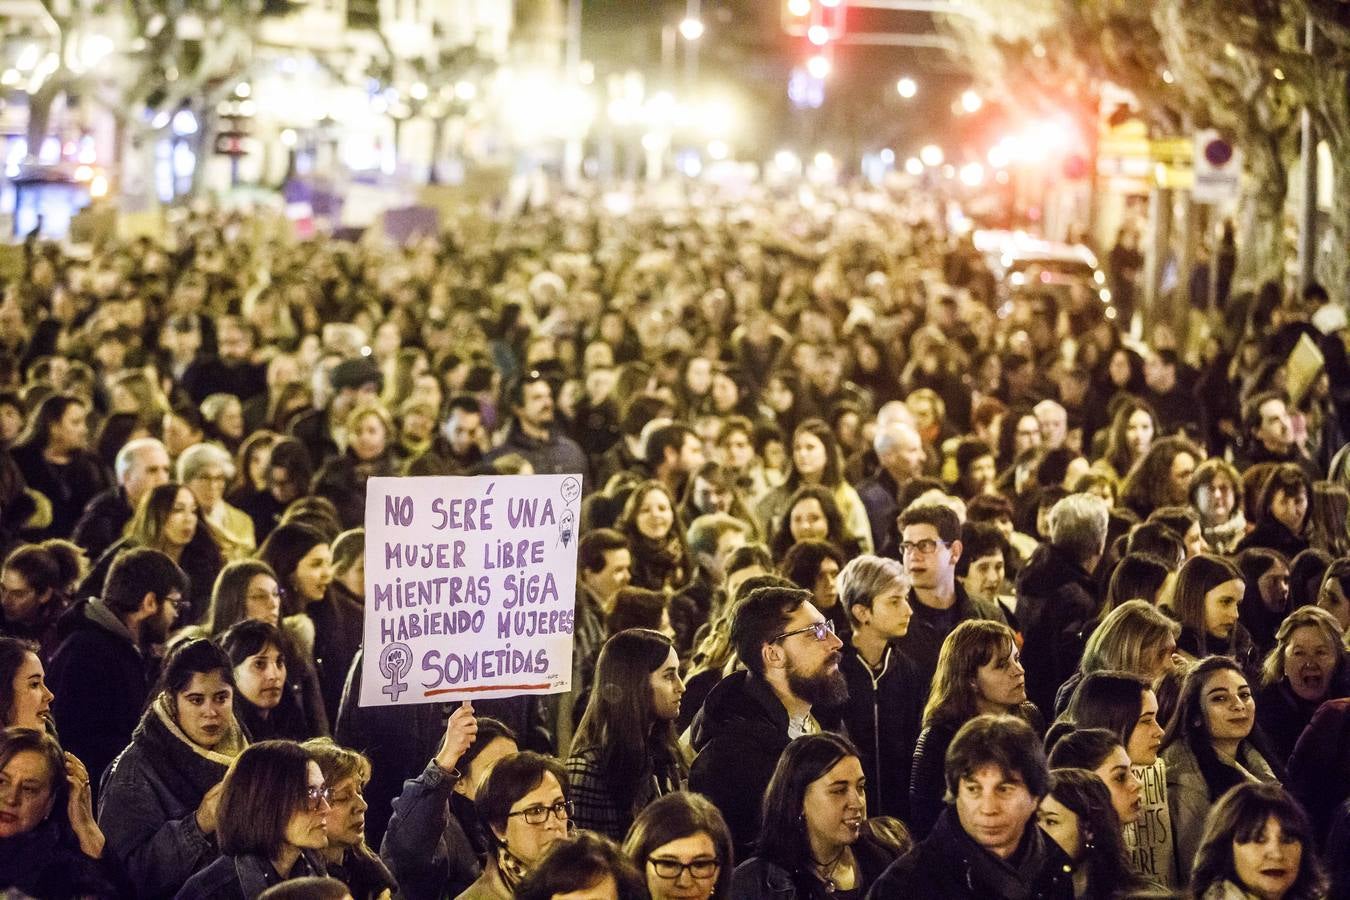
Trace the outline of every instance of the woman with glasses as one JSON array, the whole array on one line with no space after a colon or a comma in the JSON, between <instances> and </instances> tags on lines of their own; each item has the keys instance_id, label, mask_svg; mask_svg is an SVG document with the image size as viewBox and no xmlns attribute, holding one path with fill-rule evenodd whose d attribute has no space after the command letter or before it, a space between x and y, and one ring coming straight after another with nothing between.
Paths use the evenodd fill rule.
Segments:
<instances>
[{"instance_id":1,"label":"woman with glasses","mask_svg":"<svg viewBox=\"0 0 1350 900\"><path fill-rule=\"evenodd\" d=\"M474 715L472 704L464 703L449 716L438 751L420 775L404 783L402 793L392 802L393 811L381 847L381 854L398 881L400 895L407 900L439 900L460 895L482 875L489 850L487 834L476 805L477 792L496 762L519 753L515 732L498 720Z\"/></svg>"},{"instance_id":2,"label":"woman with glasses","mask_svg":"<svg viewBox=\"0 0 1350 900\"><path fill-rule=\"evenodd\" d=\"M195 872L214 860L221 778L246 742L233 714L233 686L231 661L213 642L198 639L175 647L163 666L162 688L138 724L129 746L114 761L105 775L99 801L99 823L107 836L107 850L144 897L172 897Z\"/></svg>"},{"instance_id":3,"label":"woman with glasses","mask_svg":"<svg viewBox=\"0 0 1350 900\"><path fill-rule=\"evenodd\" d=\"M302 747L318 765L329 791L328 843L322 854L328 875L337 878L347 885L353 900L386 900L397 888L393 876L378 855L367 845L364 832L367 805L363 796L364 785L370 780L370 762L360 753L337 745L325 737L304 742Z\"/></svg>"},{"instance_id":4,"label":"woman with glasses","mask_svg":"<svg viewBox=\"0 0 1350 900\"><path fill-rule=\"evenodd\" d=\"M735 869L731 894L739 900L822 900L828 896L861 897L907 846L909 838L894 820L868 820L864 776L858 752L846 738L827 732L800 737L789 744L779 761L763 802L763 822L754 855Z\"/></svg>"},{"instance_id":5,"label":"woman with glasses","mask_svg":"<svg viewBox=\"0 0 1350 900\"><path fill-rule=\"evenodd\" d=\"M677 791L654 801L637 816L624 842L624 851L642 871L652 900L730 900L734 860L730 833L720 812L702 795Z\"/></svg>"},{"instance_id":6,"label":"woman with glasses","mask_svg":"<svg viewBox=\"0 0 1350 900\"><path fill-rule=\"evenodd\" d=\"M186 593L187 609L180 613L177 621L180 625L198 622L208 607L214 582L224 563L221 546L203 517L201 507L190 489L178 483L172 482L154 488L144 496L127 527L125 536L110 546L100 557L79 587L80 595L101 596L112 562L123 552L134 547L147 547L164 553L187 574L190 586Z\"/></svg>"},{"instance_id":7,"label":"woman with glasses","mask_svg":"<svg viewBox=\"0 0 1350 900\"><path fill-rule=\"evenodd\" d=\"M909 793L911 830L917 835L927 835L943 809L946 790L944 770L946 750L962 725L977 715L990 713L1015 715L1027 721L1038 734L1045 730L1041 713L1026 699L1025 674L1013 632L1006 624L989 620L969 620L961 623L944 639L922 721L922 729L914 752Z\"/></svg>"},{"instance_id":8,"label":"woman with glasses","mask_svg":"<svg viewBox=\"0 0 1350 900\"><path fill-rule=\"evenodd\" d=\"M555 759L526 751L498 760L477 791L475 802L482 820L487 827L489 854L481 876L456 900L511 900L517 887L553 844L567 835L571 825L572 805L567 796L567 775L562 765Z\"/></svg>"},{"instance_id":9,"label":"woman with glasses","mask_svg":"<svg viewBox=\"0 0 1350 900\"><path fill-rule=\"evenodd\" d=\"M179 482L190 490L200 505L203 517L212 529L227 556L240 558L250 555L257 546L253 521L248 515L225 500L226 487L235 475L234 464L228 452L217 444L201 443L190 447L178 458L176 471Z\"/></svg>"},{"instance_id":10,"label":"woman with glasses","mask_svg":"<svg viewBox=\"0 0 1350 900\"><path fill-rule=\"evenodd\" d=\"M176 896L177 900L251 900L273 886L296 878L327 875L321 852L329 845L330 792L317 761L301 746L291 741L266 741L244 749L226 774L220 795L218 840L221 856L191 877Z\"/></svg>"},{"instance_id":11,"label":"woman with glasses","mask_svg":"<svg viewBox=\"0 0 1350 900\"><path fill-rule=\"evenodd\" d=\"M666 635L647 629L630 629L617 633L603 645L597 662L590 699L575 736L566 766L576 811L576 825L621 841L636 815L654 799L683 788L688 776L673 727L685 688L679 672L680 662L671 640Z\"/></svg>"}]
</instances>

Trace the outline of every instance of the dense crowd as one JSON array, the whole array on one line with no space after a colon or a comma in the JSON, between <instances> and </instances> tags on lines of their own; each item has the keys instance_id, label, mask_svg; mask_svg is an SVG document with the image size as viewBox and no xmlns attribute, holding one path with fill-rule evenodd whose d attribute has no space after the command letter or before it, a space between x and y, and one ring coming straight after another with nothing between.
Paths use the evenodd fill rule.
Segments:
<instances>
[{"instance_id":1,"label":"dense crowd","mask_svg":"<svg viewBox=\"0 0 1350 900\"><path fill-rule=\"evenodd\" d=\"M864 189L777 194L757 187L736 195L573 197L507 217L469 212L409 246L291 239L267 216L175 211L165 240L100 241L85 252L31 241L0 305L0 887L34 898L706 898L1350 898L1350 529L1350 328L1324 290L1224 283L1217 313L1199 314L1184 345L1167 325L1140 332L1091 285L1005 285L937 202ZM360 707L365 486L370 476L574 473L584 477L570 693L459 704ZM1121 265L1110 281L1123 298L1138 268Z\"/></svg>"}]
</instances>

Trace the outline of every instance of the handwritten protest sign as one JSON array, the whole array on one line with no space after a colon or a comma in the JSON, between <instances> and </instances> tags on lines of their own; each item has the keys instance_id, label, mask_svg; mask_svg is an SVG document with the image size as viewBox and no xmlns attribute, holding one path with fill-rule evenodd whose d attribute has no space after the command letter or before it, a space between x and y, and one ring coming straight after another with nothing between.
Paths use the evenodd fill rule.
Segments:
<instances>
[{"instance_id":1,"label":"handwritten protest sign","mask_svg":"<svg viewBox=\"0 0 1350 900\"><path fill-rule=\"evenodd\" d=\"M367 488L364 648L360 705L397 705L563 692L570 689L580 476L565 475L370 478Z\"/></svg>"}]
</instances>

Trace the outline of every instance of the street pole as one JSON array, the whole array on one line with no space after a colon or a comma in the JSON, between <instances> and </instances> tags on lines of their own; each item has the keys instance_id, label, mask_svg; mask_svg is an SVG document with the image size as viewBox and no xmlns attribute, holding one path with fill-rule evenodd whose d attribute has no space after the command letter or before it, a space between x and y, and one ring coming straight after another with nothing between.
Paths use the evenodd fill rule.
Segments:
<instances>
[{"instance_id":1,"label":"street pole","mask_svg":"<svg viewBox=\"0 0 1350 900\"><path fill-rule=\"evenodd\" d=\"M1306 104L1301 113L1301 177L1302 195L1299 219L1298 252L1299 284L1301 292L1316 280L1318 197L1318 140L1311 110ZM1315 56L1317 43L1315 22L1310 15L1305 23L1305 49L1310 57Z\"/></svg>"}]
</instances>

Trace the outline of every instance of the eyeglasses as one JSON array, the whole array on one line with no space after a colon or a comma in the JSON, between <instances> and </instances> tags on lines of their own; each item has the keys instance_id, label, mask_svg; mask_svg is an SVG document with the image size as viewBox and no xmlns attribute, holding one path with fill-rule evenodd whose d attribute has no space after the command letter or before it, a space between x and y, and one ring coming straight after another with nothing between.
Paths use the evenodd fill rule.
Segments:
<instances>
[{"instance_id":1,"label":"eyeglasses","mask_svg":"<svg viewBox=\"0 0 1350 900\"><path fill-rule=\"evenodd\" d=\"M673 859L661 859L649 858L648 862L658 877L668 880L676 880L687 870L695 879L704 879L712 877L716 874L719 868L719 863L715 860L698 860L688 863L683 863Z\"/></svg>"},{"instance_id":2,"label":"eyeglasses","mask_svg":"<svg viewBox=\"0 0 1350 900\"><path fill-rule=\"evenodd\" d=\"M212 474L204 473L200 473L194 476L192 480L213 484L226 484L228 480L227 476L222 473Z\"/></svg>"},{"instance_id":3,"label":"eyeglasses","mask_svg":"<svg viewBox=\"0 0 1350 900\"><path fill-rule=\"evenodd\" d=\"M533 806L521 811L509 813L508 818L521 816L527 825L544 825L549 819L550 815L556 816L559 820L565 822L571 819L573 815L573 802L564 799L550 806Z\"/></svg>"},{"instance_id":4,"label":"eyeglasses","mask_svg":"<svg viewBox=\"0 0 1350 900\"><path fill-rule=\"evenodd\" d=\"M164 602L172 605L177 613L180 615L190 612L192 607L189 601L184 600L183 596L180 592L175 592L164 597Z\"/></svg>"},{"instance_id":5,"label":"eyeglasses","mask_svg":"<svg viewBox=\"0 0 1350 900\"><path fill-rule=\"evenodd\" d=\"M331 806L332 802L332 796L331 789L325 785L318 787L308 787L306 793L306 804L308 812L318 812L325 804Z\"/></svg>"},{"instance_id":6,"label":"eyeglasses","mask_svg":"<svg viewBox=\"0 0 1350 900\"><path fill-rule=\"evenodd\" d=\"M775 637L770 643L776 643L796 635L810 633L814 639L819 642L825 641L835 633L835 627L832 621L824 620L803 628L783 633Z\"/></svg>"},{"instance_id":7,"label":"eyeglasses","mask_svg":"<svg viewBox=\"0 0 1350 900\"><path fill-rule=\"evenodd\" d=\"M947 548L951 542L943 540L923 539L916 542L902 542L899 546L901 556L910 555L920 555L925 556L933 554L939 545Z\"/></svg>"}]
</instances>

